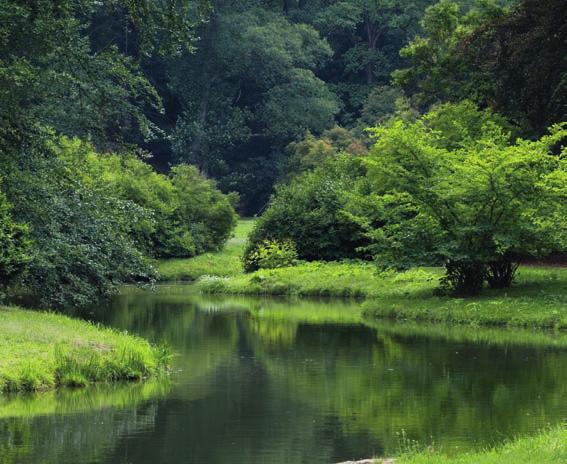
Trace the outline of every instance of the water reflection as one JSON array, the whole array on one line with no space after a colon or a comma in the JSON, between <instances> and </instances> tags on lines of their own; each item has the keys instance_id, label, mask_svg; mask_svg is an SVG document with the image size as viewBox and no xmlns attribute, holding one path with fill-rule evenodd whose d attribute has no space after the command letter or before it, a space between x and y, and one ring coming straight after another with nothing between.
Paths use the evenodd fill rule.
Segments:
<instances>
[{"instance_id":1,"label":"water reflection","mask_svg":"<svg viewBox=\"0 0 567 464\"><path fill-rule=\"evenodd\" d=\"M188 286L163 287L155 294L128 289L110 306L96 311L89 317L171 345L176 352L175 371L168 382L118 386L26 397L5 398L0 403L0 462L117 463L331 463L350 458L396 453L402 429L411 439L441 447L466 449L496 442L506 437L535 430L567 418L567 341L560 335L382 324L363 320L357 304L236 298L206 298L193 294Z\"/></svg>"}]
</instances>

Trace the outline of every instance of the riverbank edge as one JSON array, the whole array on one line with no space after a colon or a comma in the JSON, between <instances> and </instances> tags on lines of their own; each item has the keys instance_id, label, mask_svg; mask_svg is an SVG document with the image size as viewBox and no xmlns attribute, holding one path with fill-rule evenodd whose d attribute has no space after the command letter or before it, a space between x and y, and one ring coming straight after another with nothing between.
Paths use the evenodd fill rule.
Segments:
<instances>
[{"instance_id":1,"label":"riverbank edge","mask_svg":"<svg viewBox=\"0 0 567 464\"><path fill-rule=\"evenodd\" d=\"M521 267L519 273L518 282L512 288L501 290L487 289L478 297L460 298L435 295L442 270L428 268L416 269L401 273L389 273L377 274L371 264L345 263L306 263L295 267L276 269L229 277L203 276L194 283L196 290L206 294L256 295L315 297L338 297L356 299L361 302L364 316L368 318L403 321L442 323L494 327L510 327L540 329L567 330L567 269L563 267Z\"/></svg>"},{"instance_id":2,"label":"riverbank edge","mask_svg":"<svg viewBox=\"0 0 567 464\"><path fill-rule=\"evenodd\" d=\"M62 387L81 387L96 383L127 381L138 381L163 374L167 371L170 355L169 351L164 347L158 347L139 337L88 322L49 312L34 311L13 306L0 306L0 393L41 391Z\"/></svg>"},{"instance_id":3,"label":"riverbank edge","mask_svg":"<svg viewBox=\"0 0 567 464\"><path fill-rule=\"evenodd\" d=\"M541 464L554 464L567 461L567 426L558 426L531 436L517 438L498 446L486 450L475 452L469 452L451 456L428 449L420 452L408 451L395 458L374 458L359 460L344 461L337 464L510 464L534 462Z\"/></svg>"},{"instance_id":4,"label":"riverbank edge","mask_svg":"<svg viewBox=\"0 0 567 464\"><path fill-rule=\"evenodd\" d=\"M458 454L454 456L436 452L429 449L417 452L411 451L402 454L394 459L375 459L375 464L394 462L396 464L510 464L536 462L540 464L554 464L567 461L567 425L563 424L538 433L532 436L525 436L517 438L498 446L485 450Z\"/></svg>"}]
</instances>

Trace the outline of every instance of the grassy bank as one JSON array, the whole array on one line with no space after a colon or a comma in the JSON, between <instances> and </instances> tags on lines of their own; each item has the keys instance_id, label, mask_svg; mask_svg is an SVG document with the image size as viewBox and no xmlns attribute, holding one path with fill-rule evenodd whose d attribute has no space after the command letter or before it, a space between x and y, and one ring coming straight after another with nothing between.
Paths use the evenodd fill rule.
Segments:
<instances>
[{"instance_id":1,"label":"grassy bank","mask_svg":"<svg viewBox=\"0 0 567 464\"><path fill-rule=\"evenodd\" d=\"M447 297L407 298L398 300L385 298L366 301L364 305L364 315L369 316L397 320L421 322L437 322L479 325L567 329L567 268L531 267L522 267L519 271L516 284L511 288L504 290L494 290L486 289L483 294L477 297L464 299Z\"/></svg>"},{"instance_id":2,"label":"grassy bank","mask_svg":"<svg viewBox=\"0 0 567 464\"><path fill-rule=\"evenodd\" d=\"M404 454L395 460L396 464L515 464L524 463L555 464L567 462L567 427L558 427L532 437L517 439L499 447L484 451L472 453L466 453L454 456L449 456L433 452L411 453ZM382 460L377 460L378 464Z\"/></svg>"},{"instance_id":3,"label":"grassy bank","mask_svg":"<svg viewBox=\"0 0 567 464\"><path fill-rule=\"evenodd\" d=\"M378 274L375 266L369 263L357 262L350 263L332 262L311 262L292 267L268 270L262 270L249 274L242 274L227 278L203 277L197 284L197 288L205 293L216 293L262 295L287 295L319 297L323 296L340 297L371 298L394 296L432 294L438 279L441 275L441 271L436 269L415 269L403 273L389 272Z\"/></svg>"},{"instance_id":4,"label":"grassy bank","mask_svg":"<svg viewBox=\"0 0 567 464\"><path fill-rule=\"evenodd\" d=\"M203 277L196 284L197 288L204 293L223 293L227 294L321 296L366 298L364 305L364 316L409 321L441 322L478 325L567 329L567 268L523 267L519 270L516 284L511 289L496 291L486 289L482 295L472 298L437 297L434 293L443 270L426 268L399 273L377 273L373 265L362 263L309 263L290 268L260 271L247 275L241 274L229 278Z\"/></svg>"},{"instance_id":5,"label":"grassy bank","mask_svg":"<svg viewBox=\"0 0 567 464\"><path fill-rule=\"evenodd\" d=\"M139 338L61 315L23 310L18 308L0 306L0 392L41 390L59 386L83 386L93 382L100 382L142 379L158 372L165 368L169 356L164 350L153 347L147 342Z\"/></svg>"},{"instance_id":6,"label":"grassy bank","mask_svg":"<svg viewBox=\"0 0 567 464\"><path fill-rule=\"evenodd\" d=\"M234 276L243 273L241 257L249 233L252 228L254 223L254 219L240 219L235 230L234 237L229 240L223 250L215 253L206 253L192 258L182 259L171 259L158 261L157 265L161 281L192 281L204 275L219 276Z\"/></svg>"}]
</instances>

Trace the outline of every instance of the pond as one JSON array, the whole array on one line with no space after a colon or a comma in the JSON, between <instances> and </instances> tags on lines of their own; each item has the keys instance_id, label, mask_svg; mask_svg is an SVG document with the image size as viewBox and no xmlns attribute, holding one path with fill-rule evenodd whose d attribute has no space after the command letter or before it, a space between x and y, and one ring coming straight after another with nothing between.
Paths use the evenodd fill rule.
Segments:
<instances>
[{"instance_id":1,"label":"pond","mask_svg":"<svg viewBox=\"0 0 567 464\"><path fill-rule=\"evenodd\" d=\"M128 288L111 303L83 316L172 346L174 371L169 378L141 383L0 397L0 463L73 463L262 464L333 463L348 459L393 455L412 442L452 451L478 448L564 421L567 417L567 345L565 335L379 323L363 320L356 302L207 297L195 294L189 285L163 285L154 293Z\"/></svg>"}]
</instances>

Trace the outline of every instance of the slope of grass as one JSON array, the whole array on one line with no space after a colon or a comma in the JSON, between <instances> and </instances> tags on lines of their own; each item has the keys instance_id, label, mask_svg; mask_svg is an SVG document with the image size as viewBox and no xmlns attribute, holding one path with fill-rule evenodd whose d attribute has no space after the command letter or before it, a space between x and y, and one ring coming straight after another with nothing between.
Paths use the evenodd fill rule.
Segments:
<instances>
[{"instance_id":1,"label":"slope of grass","mask_svg":"<svg viewBox=\"0 0 567 464\"><path fill-rule=\"evenodd\" d=\"M451 456L433 452L409 453L403 455L395 460L395 464L519 464L523 463L556 464L567 462L567 427L558 427L533 437L521 438L495 448L479 452L467 453ZM382 462L378 458L377 463Z\"/></svg>"},{"instance_id":2,"label":"slope of grass","mask_svg":"<svg viewBox=\"0 0 567 464\"><path fill-rule=\"evenodd\" d=\"M231 276L242 274L243 270L242 266L241 257L248 235L254 224L254 219L240 219L234 233L234 237L229 240L224 249L218 252L210 253L206 253L192 258L182 259L170 259L158 261L157 265L161 281L192 281L204 275L221 276Z\"/></svg>"},{"instance_id":3,"label":"slope of grass","mask_svg":"<svg viewBox=\"0 0 567 464\"><path fill-rule=\"evenodd\" d=\"M30 311L17 308L0 306L0 392L41 390L59 386L83 386L93 382L99 382L142 379L165 369L169 356L164 349L154 347L142 339L61 315Z\"/></svg>"}]
</instances>

